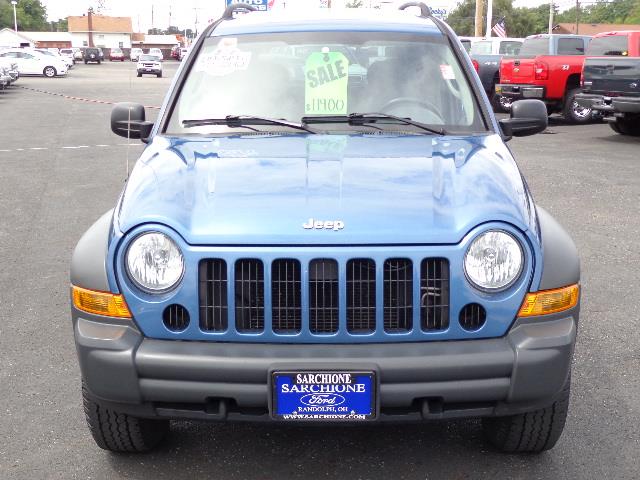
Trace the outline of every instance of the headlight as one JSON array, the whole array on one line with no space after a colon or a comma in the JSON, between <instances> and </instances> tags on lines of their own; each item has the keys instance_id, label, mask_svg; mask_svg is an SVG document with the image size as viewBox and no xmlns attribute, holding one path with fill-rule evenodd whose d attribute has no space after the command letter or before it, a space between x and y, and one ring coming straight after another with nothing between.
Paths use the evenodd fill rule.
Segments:
<instances>
[{"instance_id":1,"label":"headlight","mask_svg":"<svg viewBox=\"0 0 640 480\"><path fill-rule=\"evenodd\" d=\"M182 278L184 270L184 263L182 254L178 246L167 236L158 232L150 232L138 236L129 246L126 256L126 266L129 277L135 284L143 290L152 293L160 293L169 290L177 285Z\"/></svg>"},{"instance_id":2,"label":"headlight","mask_svg":"<svg viewBox=\"0 0 640 480\"><path fill-rule=\"evenodd\" d=\"M464 267L467 278L475 286L481 290L495 292L503 290L512 285L519 277L522 271L524 260L522 248L519 242L510 234L504 231L496 230L490 230L479 235L470 245L464 258Z\"/></svg>"}]
</instances>

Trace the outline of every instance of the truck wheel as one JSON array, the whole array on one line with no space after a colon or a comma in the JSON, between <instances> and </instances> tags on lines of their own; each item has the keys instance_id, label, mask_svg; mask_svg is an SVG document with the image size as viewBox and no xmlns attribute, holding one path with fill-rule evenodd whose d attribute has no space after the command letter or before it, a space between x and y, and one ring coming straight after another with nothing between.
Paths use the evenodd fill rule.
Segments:
<instances>
[{"instance_id":1,"label":"truck wheel","mask_svg":"<svg viewBox=\"0 0 640 480\"><path fill-rule=\"evenodd\" d=\"M581 93L581 89L577 88L568 92L566 96L563 108L563 116L566 121L573 124L585 124L591 122L592 118L592 109L587 107L582 107L576 102L575 97L577 94Z\"/></svg>"},{"instance_id":2,"label":"truck wheel","mask_svg":"<svg viewBox=\"0 0 640 480\"><path fill-rule=\"evenodd\" d=\"M482 424L485 436L490 443L503 452L512 453L538 453L553 448L562 434L566 419L568 410L570 390L570 376L560 396L551 406L536 411L504 417L491 417L483 419Z\"/></svg>"},{"instance_id":3,"label":"truck wheel","mask_svg":"<svg viewBox=\"0 0 640 480\"><path fill-rule=\"evenodd\" d=\"M513 100L509 97L498 95L496 93L495 100L496 106L499 112L507 113L511 111Z\"/></svg>"},{"instance_id":4,"label":"truck wheel","mask_svg":"<svg viewBox=\"0 0 640 480\"><path fill-rule=\"evenodd\" d=\"M144 452L149 451L159 444L165 437L169 429L169 421L137 418L105 408L90 399L83 381L82 390L84 411L89 428L96 443L100 448L114 452Z\"/></svg>"},{"instance_id":5,"label":"truck wheel","mask_svg":"<svg viewBox=\"0 0 640 480\"><path fill-rule=\"evenodd\" d=\"M615 122L609 123L610 127L617 133L623 135L636 136L640 136L640 125L637 121L635 122L628 120L618 118Z\"/></svg>"}]
</instances>

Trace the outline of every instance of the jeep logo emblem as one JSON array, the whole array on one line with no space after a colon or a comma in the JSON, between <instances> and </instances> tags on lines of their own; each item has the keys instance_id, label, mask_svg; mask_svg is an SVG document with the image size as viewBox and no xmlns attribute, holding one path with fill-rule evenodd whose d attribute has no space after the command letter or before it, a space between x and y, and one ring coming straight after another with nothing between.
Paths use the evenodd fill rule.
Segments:
<instances>
[{"instance_id":1,"label":"jeep logo emblem","mask_svg":"<svg viewBox=\"0 0 640 480\"><path fill-rule=\"evenodd\" d=\"M329 230L338 231L344 229L345 225L343 221L339 220L329 221L315 220L312 218L310 218L307 223L303 223L303 228L309 230Z\"/></svg>"}]
</instances>

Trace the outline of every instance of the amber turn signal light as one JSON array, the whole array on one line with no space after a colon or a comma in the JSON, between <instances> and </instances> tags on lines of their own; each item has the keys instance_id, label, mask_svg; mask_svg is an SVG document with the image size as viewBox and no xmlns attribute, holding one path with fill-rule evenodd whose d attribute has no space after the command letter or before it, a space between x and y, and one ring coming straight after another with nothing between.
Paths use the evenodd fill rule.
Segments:
<instances>
[{"instance_id":1,"label":"amber turn signal light","mask_svg":"<svg viewBox=\"0 0 640 480\"><path fill-rule=\"evenodd\" d=\"M105 292L89 290L78 287L72 285L72 291L73 305L79 310L98 315L121 318L131 318L131 314L125 301L122 295Z\"/></svg>"},{"instance_id":2,"label":"amber turn signal light","mask_svg":"<svg viewBox=\"0 0 640 480\"><path fill-rule=\"evenodd\" d=\"M525 317L545 315L560 312L571 308L577 305L579 294L579 285L575 284L570 286L552 290L541 291L527 294L518 314L519 317Z\"/></svg>"}]
</instances>

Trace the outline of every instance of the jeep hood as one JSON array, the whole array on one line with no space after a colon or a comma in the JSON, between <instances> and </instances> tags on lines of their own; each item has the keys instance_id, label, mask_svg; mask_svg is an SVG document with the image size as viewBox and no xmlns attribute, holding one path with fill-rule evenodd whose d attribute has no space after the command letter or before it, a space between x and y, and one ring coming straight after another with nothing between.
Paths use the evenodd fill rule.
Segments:
<instances>
[{"instance_id":1,"label":"jeep hood","mask_svg":"<svg viewBox=\"0 0 640 480\"><path fill-rule=\"evenodd\" d=\"M459 138L424 135L366 135L348 136L328 135L248 136L221 138L174 138L157 136L144 152L134 169L121 198L115 225L123 234L144 223L158 223L171 227L191 245L275 245L456 244L476 225L490 221L508 222L523 230L536 230L535 211L528 191L509 151L497 135ZM334 223L332 228L303 228L311 220ZM345 228L334 227L341 221Z\"/></svg>"}]
</instances>

